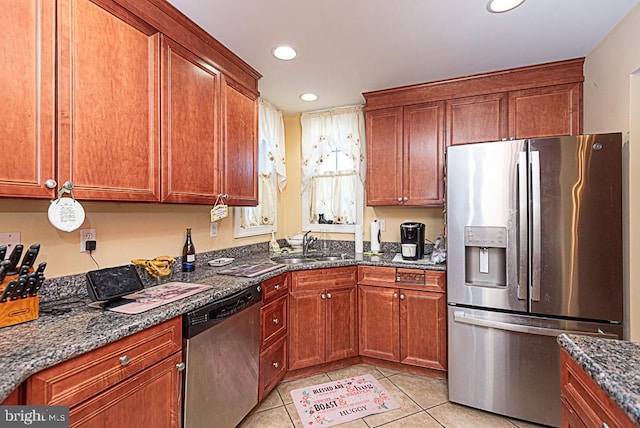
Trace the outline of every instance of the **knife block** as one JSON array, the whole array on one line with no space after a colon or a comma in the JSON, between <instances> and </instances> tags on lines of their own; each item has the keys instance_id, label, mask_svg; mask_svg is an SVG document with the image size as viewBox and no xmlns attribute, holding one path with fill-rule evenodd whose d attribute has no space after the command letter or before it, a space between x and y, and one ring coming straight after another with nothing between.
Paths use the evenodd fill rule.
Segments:
<instances>
[{"instance_id":1,"label":"knife block","mask_svg":"<svg viewBox=\"0 0 640 428\"><path fill-rule=\"evenodd\" d=\"M0 328L15 325L37 319L39 316L39 298L37 295L32 297L30 296L24 299L10 300L4 303L0 303ZM0 294L2 293L11 279L17 278L17 275L10 275L12 276L7 276L0 286Z\"/></svg>"}]
</instances>

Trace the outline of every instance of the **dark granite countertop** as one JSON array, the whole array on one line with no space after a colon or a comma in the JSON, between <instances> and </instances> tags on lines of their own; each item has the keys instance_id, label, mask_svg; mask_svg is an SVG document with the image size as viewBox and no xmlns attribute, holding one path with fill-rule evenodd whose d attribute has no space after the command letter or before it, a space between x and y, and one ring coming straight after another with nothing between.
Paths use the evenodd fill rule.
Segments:
<instances>
[{"instance_id":1,"label":"dark granite countertop","mask_svg":"<svg viewBox=\"0 0 640 428\"><path fill-rule=\"evenodd\" d=\"M630 418L635 423L640 425L640 344L627 341L599 338L595 337L569 334L561 334L558 339L560 345L595 382Z\"/></svg>"},{"instance_id":2,"label":"dark granite countertop","mask_svg":"<svg viewBox=\"0 0 640 428\"><path fill-rule=\"evenodd\" d=\"M0 402L4 400L12 391L32 374L170 319L288 271L359 265L402 267L446 271L446 264L402 263L392 263L396 251L389 251L379 256L346 254L351 258L344 260L288 265L258 277L250 278L216 275L223 267L211 267L205 264L206 260L222 256L235 257L234 265L269 261L269 254L265 250L257 253L231 251L230 253L214 252L200 257L196 271L190 274L176 273L170 280L212 285L212 288L194 295L137 315L127 315L88 307L89 300L82 279L67 277L50 284L48 291L43 289L44 295L41 301L41 312L38 320L0 329ZM56 315L46 312L47 307L65 307L71 308L71 311ZM71 300L72 304L66 304L64 299ZM59 298L52 298L53 293Z\"/></svg>"}]
</instances>

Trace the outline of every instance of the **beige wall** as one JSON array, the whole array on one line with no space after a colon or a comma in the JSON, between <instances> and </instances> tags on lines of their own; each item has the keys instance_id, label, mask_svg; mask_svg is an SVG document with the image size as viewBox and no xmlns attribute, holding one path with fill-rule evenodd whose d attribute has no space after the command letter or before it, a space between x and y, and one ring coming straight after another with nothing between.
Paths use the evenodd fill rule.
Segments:
<instances>
[{"instance_id":1,"label":"beige wall","mask_svg":"<svg viewBox=\"0 0 640 428\"><path fill-rule=\"evenodd\" d=\"M640 77L631 77L640 67L640 5L634 8L613 31L604 38L588 55L585 62L584 103L584 133L623 132L625 144L625 162L628 166L628 174L625 173L625 212L624 216L625 230L625 294L627 298L627 310L625 316L628 322L628 337L634 341L640 341L640 267L637 262L640 256L640 193L634 191L640 183L640 85L636 82Z\"/></svg>"}]
</instances>

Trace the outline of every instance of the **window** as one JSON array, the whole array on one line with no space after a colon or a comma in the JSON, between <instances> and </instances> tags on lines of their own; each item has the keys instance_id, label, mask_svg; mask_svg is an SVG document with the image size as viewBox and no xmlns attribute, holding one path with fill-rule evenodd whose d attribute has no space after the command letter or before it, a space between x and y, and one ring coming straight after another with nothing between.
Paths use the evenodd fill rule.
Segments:
<instances>
[{"instance_id":1,"label":"window","mask_svg":"<svg viewBox=\"0 0 640 428\"><path fill-rule=\"evenodd\" d=\"M302 136L302 224L304 230L354 233L356 224L363 224L363 185L365 177L364 118L362 107L344 107L316 113L306 113L301 116Z\"/></svg>"},{"instance_id":2,"label":"window","mask_svg":"<svg viewBox=\"0 0 640 428\"><path fill-rule=\"evenodd\" d=\"M286 184L284 124L281 112L277 110L265 100L259 99L258 137L259 141L258 156L258 203L257 207L236 208L234 214L234 237L244 237L270 233L277 231L277 189L282 190Z\"/></svg>"}]
</instances>

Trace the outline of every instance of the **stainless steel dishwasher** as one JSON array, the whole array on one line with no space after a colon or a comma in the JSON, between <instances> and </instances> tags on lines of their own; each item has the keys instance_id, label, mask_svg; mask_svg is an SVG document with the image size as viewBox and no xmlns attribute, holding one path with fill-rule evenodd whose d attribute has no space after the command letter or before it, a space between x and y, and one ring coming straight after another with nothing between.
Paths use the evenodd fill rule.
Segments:
<instances>
[{"instance_id":1,"label":"stainless steel dishwasher","mask_svg":"<svg viewBox=\"0 0 640 428\"><path fill-rule=\"evenodd\" d=\"M261 298L260 286L253 286L248 289L237 293L188 313L183 318L184 349L186 366L184 378L184 394L183 409L184 427L189 428L210 427L231 428L237 425L257 403L259 377L260 304Z\"/></svg>"}]
</instances>

